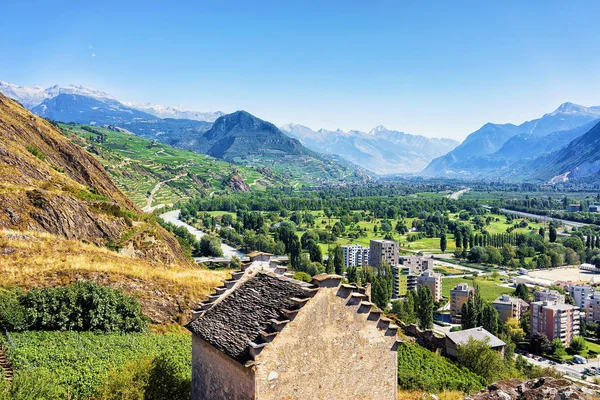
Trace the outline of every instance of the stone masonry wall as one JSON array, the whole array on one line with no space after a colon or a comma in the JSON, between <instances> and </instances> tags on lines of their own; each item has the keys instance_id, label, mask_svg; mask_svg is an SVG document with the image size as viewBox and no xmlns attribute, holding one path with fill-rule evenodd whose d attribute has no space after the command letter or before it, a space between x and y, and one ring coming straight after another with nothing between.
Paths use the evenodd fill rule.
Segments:
<instances>
[{"instance_id":1,"label":"stone masonry wall","mask_svg":"<svg viewBox=\"0 0 600 400\"><path fill-rule=\"evenodd\" d=\"M309 300L296 316L256 358L256 400L279 399L311 400L315 399L332 400L346 399L359 400L373 399L384 400L397 400L397 352L392 350L396 338L377 328L377 321L367 321L368 313L358 313L359 305L347 305L350 298L341 296L342 291L337 288L321 288L313 298Z\"/></svg>"},{"instance_id":2,"label":"stone masonry wall","mask_svg":"<svg viewBox=\"0 0 600 400\"><path fill-rule=\"evenodd\" d=\"M193 334L192 355L193 359L192 384L192 400L247 400L254 399L254 375L252 369L245 367L219 351L197 336Z\"/></svg>"}]
</instances>

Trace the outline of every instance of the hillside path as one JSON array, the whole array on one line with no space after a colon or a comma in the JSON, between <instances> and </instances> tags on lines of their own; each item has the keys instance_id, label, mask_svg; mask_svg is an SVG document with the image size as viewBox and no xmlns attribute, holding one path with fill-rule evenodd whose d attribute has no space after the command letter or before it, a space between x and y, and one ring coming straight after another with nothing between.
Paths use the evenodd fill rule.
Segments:
<instances>
[{"instance_id":1,"label":"hillside path","mask_svg":"<svg viewBox=\"0 0 600 400\"><path fill-rule=\"evenodd\" d=\"M0 370L2 370L4 375L5 379L10 380L12 380L13 376L13 369L11 364L9 363L1 345L0 346Z\"/></svg>"},{"instance_id":2,"label":"hillside path","mask_svg":"<svg viewBox=\"0 0 600 400\"><path fill-rule=\"evenodd\" d=\"M187 173L187 172L176 176L176 177L169 179L164 181L158 182L152 190L147 200L147 205L141 209L145 212L152 212L157 206L156 207L152 207L153 198L154 194L158 191L163 184L176 180L188 174Z\"/></svg>"}]
</instances>

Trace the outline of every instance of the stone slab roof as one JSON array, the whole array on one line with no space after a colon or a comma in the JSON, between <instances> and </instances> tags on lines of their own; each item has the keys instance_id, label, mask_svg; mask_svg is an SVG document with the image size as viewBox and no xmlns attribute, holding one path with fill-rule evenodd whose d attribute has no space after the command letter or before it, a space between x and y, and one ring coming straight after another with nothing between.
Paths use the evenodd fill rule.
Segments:
<instances>
[{"instance_id":1,"label":"stone slab roof","mask_svg":"<svg viewBox=\"0 0 600 400\"><path fill-rule=\"evenodd\" d=\"M299 308L298 299L307 298L306 291L302 289L311 285L290 279L283 279L263 273L258 273L208 310L202 316L186 325L187 329L230 357L243 364L250 360L249 348L251 342L260 343L260 331L270 333L273 329L271 319L288 320L282 310L295 310Z\"/></svg>"}]
</instances>

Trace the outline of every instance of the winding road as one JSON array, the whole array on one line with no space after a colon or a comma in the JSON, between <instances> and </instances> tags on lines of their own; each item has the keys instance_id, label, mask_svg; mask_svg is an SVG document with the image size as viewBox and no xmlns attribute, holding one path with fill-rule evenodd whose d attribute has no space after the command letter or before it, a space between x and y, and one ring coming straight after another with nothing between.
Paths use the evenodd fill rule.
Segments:
<instances>
[{"instance_id":1,"label":"winding road","mask_svg":"<svg viewBox=\"0 0 600 400\"><path fill-rule=\"evenodd\" d=\"M452 193L447 196L450 199L454 200L458 200L460 197L462 195L467 192L471 190L471 188L465 188L458 191Z\"/></svg>"},{"instance_id":2,"label":"winding road","mask_svg":"<svg viewBox=\"0 0 600 400\"><path fill-rule=\"evenodd\" d=\"M153 197L155 193L159 190L162 185L168 182L176 180L188 174L187 173L187 172L176 176L176 177L169 179L164 181L158 182L152 190L147 200L147 205L141 209L145 212L151 212L155 209L160 208L165 205L163 205L163 204L152 207Z\"/></svg>"}]
</instances>

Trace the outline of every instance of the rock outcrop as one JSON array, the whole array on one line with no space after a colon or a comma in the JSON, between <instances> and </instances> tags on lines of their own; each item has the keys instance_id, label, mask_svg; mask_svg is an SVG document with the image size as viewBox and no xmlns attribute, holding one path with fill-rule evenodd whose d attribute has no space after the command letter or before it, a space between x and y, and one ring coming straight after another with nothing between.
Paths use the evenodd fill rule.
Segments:
<instances>
[{"instance_id":1,"label":"rock outcrop","mask_svg":"<svg viewBox=\"0 0 600 400\"><path fill-rule=\"evenodd\" d=\"M22 231L46 232L64 239L76 240L116 249L133 247L132 256L146 259L152 263L163 265L188 263L177 241L156 223L143 216L141 210L115 186L99 161L80 147L68 140L49 122L32 114L17 103L0 94L0 228Z\"/></svg>"},{"instance_id":2,"label":"rock outcrop","mask_svg":"<svg viewBox=\"0 0 600 400\"><path fill-rule=\"evenodd\" d=\"M468 400L551 400L575 400L588 398L582 390L572 382L566 379L548 378L541 378L524 381L517 379L511 379L498 382L491 385L476 394L466 398Z\"/></svg>"}]
</instances>

